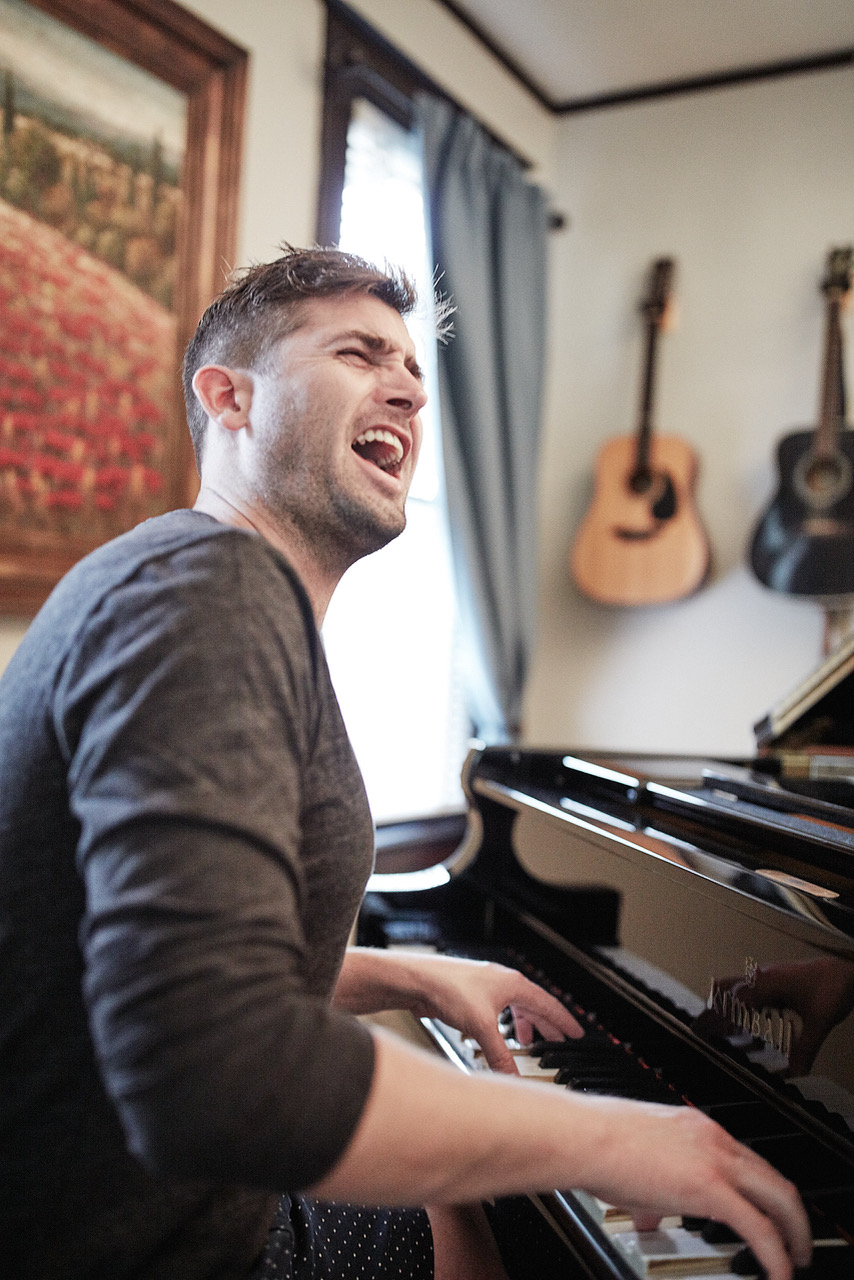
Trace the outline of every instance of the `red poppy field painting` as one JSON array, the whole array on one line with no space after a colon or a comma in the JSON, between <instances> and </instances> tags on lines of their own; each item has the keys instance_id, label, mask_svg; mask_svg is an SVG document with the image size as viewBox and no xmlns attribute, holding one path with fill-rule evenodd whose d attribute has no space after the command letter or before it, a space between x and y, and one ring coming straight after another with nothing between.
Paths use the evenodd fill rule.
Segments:
<instances>
[{"instance_id":1,"label":"red poppy field painting","mask_svg":"<svg viewBox=\"0 0 854 1280\"><path fill-rule=\"evenodd\" d=\"M164 410L175 390L176 323L173 314L118 272L23 211L0 201L0 526L33 533L59 530L71 536L109 536L161 509L166 488L163 465L168 449L168 419Z\"/></svg>"},{"instance_id":2,"label":"red poppy field painting","mask_svg":"<svg viewBox=\"0 0 854 1280\"><path fill-rule=\"evenodd\" d=\"M222 281L223 250L233 241L236 175L246 54L168 0L105 0L75 9L63 0L0 0L0 608L35 608L66 567L95 546L146 518L186 502L191 468L180 394L180 350L204 305ZM187 246L207 245L212 262L188 262Z\"/></svg>"}]
</instances>

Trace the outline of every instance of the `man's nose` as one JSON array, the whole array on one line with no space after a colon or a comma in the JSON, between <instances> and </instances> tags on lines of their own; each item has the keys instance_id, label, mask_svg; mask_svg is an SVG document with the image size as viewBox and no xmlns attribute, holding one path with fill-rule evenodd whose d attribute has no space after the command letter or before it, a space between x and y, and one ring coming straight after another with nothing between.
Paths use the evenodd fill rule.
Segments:
<instances>
[{"instance_id":1,"label":"man's nose","mask_svg":"<svg viewBox=\"0 0 854 1280\"><path fill-rule=\"evenodd\" d=\"M402 367L395 372L391 386L385 389L385 398L388 403L413 416L421 411L427 401L427 395L421 380L408 369Z\"/></svg>"}]
</instances>

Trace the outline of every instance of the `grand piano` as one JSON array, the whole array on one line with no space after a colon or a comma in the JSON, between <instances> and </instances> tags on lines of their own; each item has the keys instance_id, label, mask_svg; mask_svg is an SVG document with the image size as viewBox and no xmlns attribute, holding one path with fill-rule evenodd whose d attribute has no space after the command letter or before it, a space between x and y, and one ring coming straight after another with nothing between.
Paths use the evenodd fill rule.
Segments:
<instances>
[{"instance_id":1,"label":"grand piano","mask_svg":"<svg viewBox=\"0 0 854 1280\"><path fill-rule=\"evenodd\" d=\"M702 1108L794 1181L807 1204L817 1245L809 1280L854 1280L854 644L852 639L756 726L758 754L750 761L475 746L463 769L468 808L465 838L442 864L406 875L379 875L372 881L360 919L359 940L370 945L424 947L512 964L560 996L588 1030L584 1041L518 1058L522 1069L561 1086ZM761 1275L753 1255L717 1223L667 1218L655 1232L637 1232L627 1216L576 1188L552 1188L526 1201L500 1202L492 1211L517 1275L585 1280ZM464 1071L485 1069L477 1047L440 1023L424 1021L434 1044Z\"/></svg>"}]
</instances>

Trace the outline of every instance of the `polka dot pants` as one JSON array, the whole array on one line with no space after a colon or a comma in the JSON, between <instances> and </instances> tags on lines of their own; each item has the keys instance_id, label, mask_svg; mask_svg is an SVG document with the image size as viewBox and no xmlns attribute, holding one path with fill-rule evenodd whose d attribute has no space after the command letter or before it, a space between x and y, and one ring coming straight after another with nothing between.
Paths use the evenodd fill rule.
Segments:
<instances>
[{"instance_id":1,"label":"polka dot pants","mask_svg":"<svg viewBox=\"0 0 854 1280\"><path fill-rule=\"evenodd\" d=\"M433 1280L433 1242L428 1218L425 1210L370 1208L341 1203L332 1204L296 1196L281 1199L271 1228L266 1249L249 1280Z\"/></svg>"}]
</instances>

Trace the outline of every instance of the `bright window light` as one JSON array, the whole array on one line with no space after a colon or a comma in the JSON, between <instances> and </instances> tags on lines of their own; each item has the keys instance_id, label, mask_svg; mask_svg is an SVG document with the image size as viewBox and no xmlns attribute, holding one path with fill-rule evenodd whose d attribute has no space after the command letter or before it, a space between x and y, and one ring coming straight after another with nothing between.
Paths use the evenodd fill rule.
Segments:
<instances>
[{"instance_id":1,"label":"bright window light","mask_svg":"<svg viewBox=\"0 0 854 1280\"><path fill-rule=\"evenodd\" d=\"M422 169L417 138L366 100L356 100L349 129L339 246L383 266L388 263L402 267L414 280L425 305L408 322L430 399L422 415L424 442L408 503L406 531L386 548L354 565L340 583L327 614L322 636L336 692L365 781L375 821L380 822L451 812L465 807L459 777L470 729L465 711L443 482L432 308L432 273L424 213Z\"/></svg>"}]
</instances>

